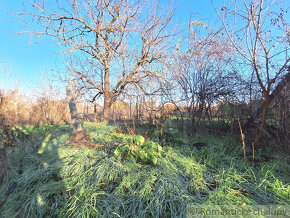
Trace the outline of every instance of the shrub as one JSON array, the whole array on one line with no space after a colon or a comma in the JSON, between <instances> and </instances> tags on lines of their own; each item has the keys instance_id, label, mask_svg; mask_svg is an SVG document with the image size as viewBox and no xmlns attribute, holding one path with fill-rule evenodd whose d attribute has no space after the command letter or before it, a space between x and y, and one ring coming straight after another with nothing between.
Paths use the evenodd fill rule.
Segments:
<instances>
[{"instance_id":1,"label":"shrub","mask_svg":"<svg viewBox=\"0 0 290 218\"><path fill-rule=\"evenodd\" d=\"M133 141L133 143L131 139L131 143L127 143L119 145L114 152L115 156L119 157L123 159L128 159L132 160L136 162L140 162L144 164L151 164L156 165L158 160L158 157L161 157L162 148L158 143L151 141L145 142L145 140L143 136L136 136Z\"/></svg>"}]
</instances>

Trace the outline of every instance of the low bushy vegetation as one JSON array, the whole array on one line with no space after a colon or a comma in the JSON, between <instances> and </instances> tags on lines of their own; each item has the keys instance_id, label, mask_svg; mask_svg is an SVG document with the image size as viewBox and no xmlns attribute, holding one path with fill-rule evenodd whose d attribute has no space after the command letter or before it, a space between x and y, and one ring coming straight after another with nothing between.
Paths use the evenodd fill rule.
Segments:
<instances>
[{"instance_id":1,"label":"low bushy vegetation","mask_svg":"<svg viewBox=\"0 0 290 218\"><path fill-rule=\"evenodd\" d=\"M125 141L126 139L127 143L119 145L114 152L115 155L123 159L130 159L136 162L147 163L151 163L156 166L158 159L158 157L161 157L162 148L158 143L151 141L145 142L145 138L142 136L135 136L133 140L129 137L125 137Z\"/></svg>"},{"instance_id":2,"label":"low bushy vegetation","mask_svg":"<svg viewBox=\"0 0 290 218\"><path fill-rule=\"evenodd\" d=\"M31 135L30 139L23 143L25 154L17 147L9 148L7 155L10 167L9 175L0 189L0 217L135 217L186 217L186 208L191 204L220 205L260 205L279 204L286 205L290 203L289 197L290 187L287 181L287 157L273 153L270 161L266 162L258 156L254 166L251 161L244 160L239 138L218 136L206 133L200 134L187 139L187 144L182 145L165 144L161 147L157 141L146 140L141 136L135 136L133 140L131 135L115 133L115 128L104 124L87 123L83 126L91 136L95 147L72 147L66 143L72 131L70 127L65 125L36 127L30 126L23 127L22 131ZM191 145L202 140L207 145L199 149Z\"/></svg>"}]
</instances>

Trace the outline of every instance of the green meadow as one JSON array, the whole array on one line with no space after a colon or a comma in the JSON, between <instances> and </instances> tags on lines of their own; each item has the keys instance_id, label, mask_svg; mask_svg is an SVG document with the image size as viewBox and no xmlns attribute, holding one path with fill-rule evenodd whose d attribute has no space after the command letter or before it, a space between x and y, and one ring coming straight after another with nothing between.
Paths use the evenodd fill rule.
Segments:
<instances>
[{"instance_id":1,"label":"green meadow","mask_svg":"<svg viewBox=\"0 0 290 218\"><path fill-rule=\"evenodd\" d=\"M186 139L177 129L168 128L163 138L156 137L154 133L142 143L133 140L131 135L117 132L117 126L100 123L85 123L84 128L91 136L93 141L92 146L85 146L73 147L67 141L72 131L71 127L67 125L51 125L38 127L28 126L21 127L23 131L30 136L20 147L12 147L8 149L9 173L4 183L0 188L0 217L128 217L188 217L188 206L193 205L222 205L235 206L256 205L290 205L289 194L290 190L289 181L288 157L269 150L265 153L269 157L256 155L253 160L251 154L244 158L241 142L239 136L223 136L206 133L200 133ZM159 153L155 153L151 150L146 150L145 145L157 145L163 148ZM202 142L207 145L198 149L192 144ZM140 151L142 146L148 160L143 158ZM157 161L149 161L152 156L156 157ZM135 137L140 137L137 130ZM116 150L123 153L119 155Z\"/></svg>"}]
</instances>

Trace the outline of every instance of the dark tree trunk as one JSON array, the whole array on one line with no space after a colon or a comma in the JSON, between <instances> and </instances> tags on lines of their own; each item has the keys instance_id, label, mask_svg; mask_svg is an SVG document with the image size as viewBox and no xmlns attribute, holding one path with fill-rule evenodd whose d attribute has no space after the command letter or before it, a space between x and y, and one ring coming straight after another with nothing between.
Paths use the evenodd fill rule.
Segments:
<instances>
[{"instance_id":1,"label":"dark tree trunk","mask_svg":"<svg viewBox=\"0 0 290 218\"><path fill-rule=\"evenodd\" d=\"M97 106L95 102L94 107L94 112L96 115L97 111Z\"/></svg>"},{"instance_id":2,"label":"dark tree trunk","mask_svg":"<svg viewBox=\"0 0 290 218\"><path fill-rule=\"evenodd\" d=\"M264 137L264 131L266 124L267 116L269 108L270 102L270 96L267 94L264 101L263 105L264 107L263 106L263 111L260 125L259 130L257 137L257 144L258 148L261 147Z\"/></svg>"},{"instance_id":3,"label":"dark tree trunk","mask_svg":"<svg viewBox=\"0 0 290 218\"><path fill-rule=\"evenodd\" d=\"M78 111L76 106L75 99L71 84L66 87L67 95L67 99L69 104L69 108L71 116L72 123L73 127L73 133L76 134L78 132L82 131L82 127Z\"/></svg>"}]
</instances>

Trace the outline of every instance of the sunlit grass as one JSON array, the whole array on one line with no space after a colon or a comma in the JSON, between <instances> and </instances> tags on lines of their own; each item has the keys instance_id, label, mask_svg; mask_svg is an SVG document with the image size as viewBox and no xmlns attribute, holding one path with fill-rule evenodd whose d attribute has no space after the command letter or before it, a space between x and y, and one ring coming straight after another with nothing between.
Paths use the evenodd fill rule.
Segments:
<instances>
[{"instance_id":1,"label":"sunlit grass","mask_svg":"<svg viewBox=\"0 0 290 218\"><path fill-rule=\"evenodd\" d=\"M11 168L6 182L0 189L1 200L0 198L1 217L41 217L45 216L72 217L157 217L161 216L172 217L184 217L186 213L186 207L191 204L224 205L237 205L254 204L258 205L279 204L290 204L289 197L290 188L285 175L288 169L287 158L283 156L277 156L272 161L253 167L250 162L246 162L240 157L241 149L235 137L225 137L208 134L201 134L188 139L188 144L181 146L164 146L163 153L156 166L138 163L128 160L122 160L109 153L98 148L94 149L81 149L71 148L65 143L71 131L70 126L60 125L59 126L33 127L24 127L25 131L34 136L25 144L34 148L31 153L26 154L16 148L9 150L9 161ZM113 145L119 143L128 136L124 134L116 138L114 127L101 124L85 123L85 127L92 137L95 143L109 144ZM206 142L207 146L198 150L190 145L198 141ZM13 181L17 183L16 189L10 195L4 195ZM21 167L22 173L18 173Z\"/></svg>"}]
</instances>

